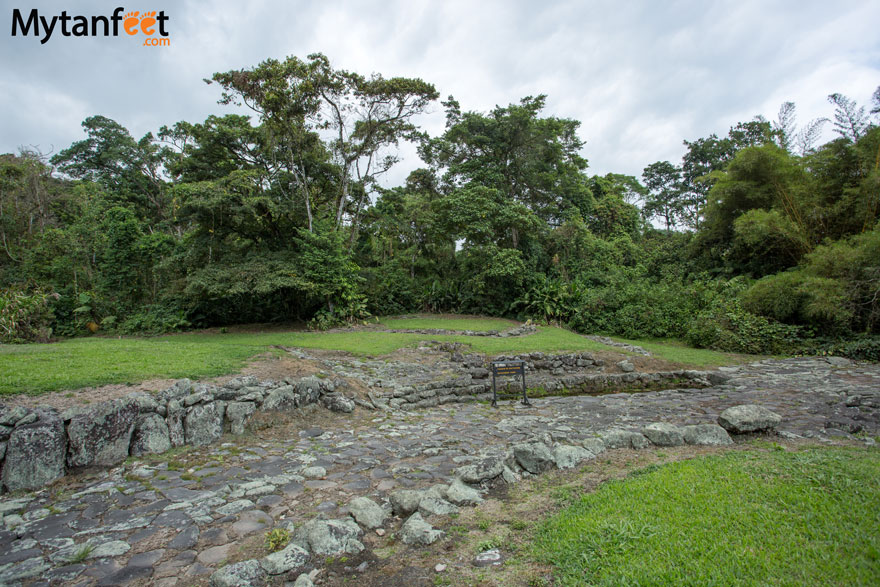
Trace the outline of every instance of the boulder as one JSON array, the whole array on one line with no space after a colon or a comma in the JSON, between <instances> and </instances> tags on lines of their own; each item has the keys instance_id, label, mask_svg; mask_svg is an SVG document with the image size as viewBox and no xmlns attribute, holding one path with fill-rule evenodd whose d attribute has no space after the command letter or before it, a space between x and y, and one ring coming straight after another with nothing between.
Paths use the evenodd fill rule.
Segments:
<instances>
[{"instance_id":1,"label":"boulder","mask_svg":"<svg viewBox=\"0 0 880 587\"><path fill-rule=\"evenodd\" d=\"M175 400L170 400L167 405L166 423L169 430L169 437L172 447L178 447L185 444L184 418L185 413L179 402Z\"/></svg>"},{"instance_id":2,"label":"boulder","mask_svg":"<svg viewBox=\"0 0 880 587\"><path fill-rule=\"evenodd\" d=\"M466 483L479 483L485 480L491 479L501 475L504 469L504 459L498 456L486 455L472 463L458 468L455 472L460 479Z\"/></svg>"},{"instance_id":3,"label":"boulder","mask_svg":"<svg viewBox=\"0 0 880 587\"><path fill-rule=\"evenodd\" d=\"M601 434L601 438L607 449L627 448L640 449L648 447L650 443L647 438L637 432L619 429L610 429Z\"/></svg>"},{"instance_id":4,"label":"boulder","mask_svg":"<svg viewBox=\"0 0 880 587\"><path fill-rule=\"evenodd\" d=\"M385 521L389 516L389 512L369 498L365 497L355 497L348 505L349 512L358 523L368 529L374 529L382 527Z\"/></svg>"},{"instance_id":5,"label":"boulder","mask_svg":"<svg viewBox=\"0 0 880 587\"><path fill-rule=\"evenodd\" d=\"M321 399L322 404L328 409L335 412L346 413L352 413L355 407L355 402L340 393L326 393Z\"/></svg>"},{"instance_id":6,"label":"boulder","mask_svg":"<svg viewBox=\"0 0 880 587\"><path fill-rule=\"evenodd\" d=\"M165 420L156 413L149 413L151 414L141 415L137 418L130 448L130 454L136 456L147 454L160 454L166 452L171 448L171 444L168 427Z\"/></svg>"},{"instance_id":7,"label":"boulder","mask_svg":"<svg viewBox=\"0 0 880 587\"><path fill-rule=\"evenodd\" d=\"M585 448L576 446L560 445L555 448L554 453L554 460L557 466L561 469L567 469L577 467L582 461L590 460L595 458L595 454Z\"/></svg>"},{"instance_id":8,"label":"boulder","mask_svg":"<svg viewBox=\"0 0 880 587\"><path fill-rule=\"evenodd\" d=\"M725 429L716 424L700 424L698 425L686 426L682 428L684 439L687 444L694 445L723 446L733 444L732 440Z\"/></svg>"},{"instance_id":9,"label":"boulder","mask_svg":"<svg viewBox=\"0 0 880 587\"><path fill-rule=\"evenodd\" d=\"M718 418L718 423L729 432L738 434L773 430L781 421L781 417L773 412L761 406L750 404L734 406L723 411Z\"/></svg>"},{"instance_id":10,"label":"boulder","mask_svg":"<svg viewBox=\"0 0 880 587\"><path fill-rule=\"evenodd\" d=\"M414 513L402 526L400 532L400 538L404 543L412 545L429 545L433 543L445 534L441 531L436 529L424 520L419 513Z\"/></svg>"},{"instance_id":11,"label":"boulder","mask_svg":"<svg viewBox=\"0 0 880 587\"><path fill-rule=\"evenodd\" d=\"M617 366L625 373L629 373L634 371L635 367L631 361L627 360L623 360L619 362L618 361Z\"/></svg>"},{"instance_id":12,"label":"boulder","mask_svg":"<svg viewBox=\"0 0 880 587\"><path fill-rule=\"evenodd\" d=\"M642 431L642 434L651 442L655 445L664 447L679 446L684 444L684 440L682 432L678 427L668 423L658 422L647 425Z\"/></svg>"},{"instance_id":13,"label":"boulder","mask_svg":"<svg viewBox=\"0 0 880 587\"><path fill-rule=\"evenodd\" d=\"M258 561L252 559L225 566L212 574L210 580L211 587L253 587L260 586L265 584L266 574Z\"/></svg>"},{"instance_id":14,"label":"boulder","mask_svg":"<svg viewBox=\"0 0 880 587\"><path fill-rule=\"evenodd\" d=\"M592 453L597 456L602 453L606 451L606 447L604 442L599 438L588 438L582 441L582 446L588 450Z\"/></svg>"},{"instance_id":15,"label":"boulder","mask_svg":"<svg viewBox=\"0 0 880 587\"><path fill-rule=\"evenodd\" d=\"M39 489L65 475L65 460L67 449L67 440L63 421L55 412L42 410L37 421L14 429L7 442L6 455L2 471L2 484L9 492L21 489Z\"/></svg>"},{"instance_id":16,"label":"boulder","mask_svg":"<svg viewBox=\"0 0 880 587\"><path fill-rule=\"evenodd\" d=\"M533 474L539 474L555 465L554 456L549 447L542 442L527 442L514 445L513 450L514 457L519 465L525 470Z\"/></svg>"},{"instance_id":17,"label":"boulder","mask_svg":"<svg viewBox=\"0 0 880 587\"><path fill-rule=\"evenodd\" d=\"M297 408L301 405L301 399L300 395L294 387L289 385L285 385L277 388L271 392L265 399L262 406L264 410L282 412L291 411Z\"/></svg>"},{"instance_id":18,"label":"boulder","mask_svg":"<svg viewBox=\"0 0 880 587\"><path fill-rule=\"evenodd\" d=\"M325 520L315 519L307 522L295 530L292 543L297 545L319 556L334 556L342 554L356 554L364 550L364 546L358 539L363 533L359 526L350 518Z\"/></svg>"},{"instance_id":19,"label":"boulder","mask_svg":"<svg viewBox=\"0 0 880 587\"><path fill-rule=\"evenodd\" d=\"M222 436L223 428L223 405L219 402L212 402L204 404L198 404L188 408L184 421L185 444L195 446L205 446L217 441Z\"/></svg>"},{"instance_id":20,"label":"boulder","mask_svg":"<svg viewBox=\"0 0 880 587\"><path fill-rule=\"evenodd\" d=\"M252 402L229 402L226 408L226 419L229 424L229 431L234 435L244 435L247 424L256 411L256 405Z\"/></svg>"},{"instance_id":21,"label":"boulder","mask_svg":"<svg viewBox=\"0 0 880 587\"><path fill-rule=\"evenodd\" d=\"M333 384L329 381L320 379L314 376L309 376L301 379L296 383L296 387L297 391L301 397L302 405L314 403L318 400L322 392L328 390L327 387Z\"/></svg>"},{"instance_id":22,"label":"boulder","mask_svg":"<svg viewBox=\"0 0 880 587\"><path fill-rule=\"evenodd\" d=\"M419 502L418 511L425 517L434 515L443 516L458 513L459 508L444 499L433 496L426 496Z\"/></svg>"},{"instance_id":23,"label":"boulder","mask_svg":"<svg viewBox=\"0 0 880 587\"><path fill-rule=\"evenodd\" d=\"M103 466L112 466L122 462L128 455L135 424L138 414L138 407L135 401L128 399L120 399L101 403L72 417L66 429L69 441L68 454L68 467Z\"/></svg>"},{"instance_id":24,"label":"boulder","mask_svg":"<svg viewBox=\"0 0 880 587\"><path fill-rule=\"evenodd\" d=\"M403 516L411 514L417 510L423 497L423 492L418 490L403 489L392 492L389 496L393 511L396 515Z\"/></svg>"},{"instance_id":25,"label":"boulder","mask_svg":"<svg viewBox=\"0 0 880 587\"><path fill-rule=\"evenodd\" d=\"M481 503L483 499L479 491L465 484L457 478L449 487L447 491L447 498L449 502L459 506L472 506Z\"/></svg>"},{"instance_id":26,"label":"boulder","mask_svg":"<svg viewBox=\"0 0 880 587\"><path fill-rule=\"evenodd\" d=\"M309 559L309 553L304 549L294 544L291 544L282 550L270 554L259 561L262 568L268 575L280 575L290 571L299 569L305 566Z\"/></svg>"}]
</instances>

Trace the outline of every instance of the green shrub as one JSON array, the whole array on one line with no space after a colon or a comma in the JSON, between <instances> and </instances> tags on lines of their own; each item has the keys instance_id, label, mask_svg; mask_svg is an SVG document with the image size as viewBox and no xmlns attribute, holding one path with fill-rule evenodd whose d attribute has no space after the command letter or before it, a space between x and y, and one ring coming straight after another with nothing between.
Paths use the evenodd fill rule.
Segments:
<instances>
[{"instance_id":1,"label":"green shrub","mask_svg":"<svg viewBox=\"0 0 880 587\"><path fill-rule=\"evenodd\" d=\"M30 291L24 288L14 287L0 289L0 342L7 343L46 342L52 335L51 323L53 319L51 303L59 298L58 294L44 291L38 288Z\"/></svg>"},{"instance_id":2,"label":"green shrub","mask_svg":"<svg viewBox=\"0 0 880 587\"><path fill-rule=\"evenodd\" d=\"M811 341L798 349L797 354L806 355L829 356L839 356L857 360L880 362L880 336L864 336L852 340L830 341Z\"/></svg>"},{"instance_id":3,"label":"green shrub","mask_svg":"<svg viewBox=\"0 0 880 587\"><path fill-rule=\"evenodd\" d=\"M686 341L694 347L734 352L753 354L776 354L788 352L800 343L801 329L795 326L787 325L751 313L743 309L739 301L735 299L719 299L706 310L698 314L690 321L686 335Z\"/></svg>"},{"instance_id":4,"label":"green shrub","mask_svg":"<svg viewBox=\"0 0 880 587\"><path fill-rule=\"evenodd\" d=\"M127 318L120 324L119 329L127 333L146 333L157 334L181 330L191 326L185 311L170 304L155 304L147 307ZM106 321L106 317L102 322L102 327Z\"/></svg>"}]
</instances>

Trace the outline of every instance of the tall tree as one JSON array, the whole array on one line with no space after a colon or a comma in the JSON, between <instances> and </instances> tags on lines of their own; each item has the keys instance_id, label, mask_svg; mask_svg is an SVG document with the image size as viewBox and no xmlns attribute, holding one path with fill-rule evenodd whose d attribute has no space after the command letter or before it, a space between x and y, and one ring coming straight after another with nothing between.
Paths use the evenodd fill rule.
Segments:
<instances>
[{"instance_id":1,"label":"tall tree","mask_svg":"<svg viewBox=\"0 0 880 587\"><path fill-rule=\"evenodd\" d=\"M412 118L423 111L438 95L434 87L420 79L396 77L387 79L377 74L368 77L352 72L334 69L325 55L316 52L304 61L292 55L282 62L270 59L251 69L216 73L212 79L224 88L220 103L233 103L240 99L260 114L266 124L278 133L283 133L291 156L300 149L309 132L328 132L327 147L339 169L339 191L335 208L335 229L340 229L346 211L352 204L352 179L367 189L378 175L388 170L398 159L393 155L383 155L383 149L397 145L401 139L414 139L417 135L417 128L412 122ZM368 190L364 189L359 194L352 217L351 244L356 235L356 227Z\"/></svg>"}]
</instances>

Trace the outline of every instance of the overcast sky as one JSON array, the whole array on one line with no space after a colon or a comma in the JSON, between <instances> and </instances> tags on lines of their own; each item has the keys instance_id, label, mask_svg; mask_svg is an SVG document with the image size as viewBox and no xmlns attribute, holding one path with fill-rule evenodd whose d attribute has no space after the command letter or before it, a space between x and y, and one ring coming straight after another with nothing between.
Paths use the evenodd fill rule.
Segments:
<instances>
[{"instance_id":1,"label":"overcast sky","mask_svg":"<svg viewBox=\"0 0 880 587\"><path fill-rule=\"evenodd\" d=\"M109 116L128 128L136 138L178 120L201 121L208 115L238 111L218 104L219 88L201 81L216 72L253 66L265 59L324 52L335 66L365 74L418 77L435 84L442 97L454 95L464 110L486 111L529 95L548 94L545 114L578 119L591 173L624 173L640 176L643 167L657 160L678 161L683 153L682 141L719 133L760 113L772 121L782 101L796 101L799 124L834 112L825 96L838 91L866 106L880 81L880 2L875 0L799 1L524 1L394 0L372 1L160 1L132 4L110 2L2 0L0 45L0 153L17 151L20 146L35 146L48 154L84 137L79 123L93 114ZM67 9L69 15L110 15L118 5L126 10L165 10L171 47L142 47L143 35L113 37L63 37L57 29L45 45L35 37L10 36L14 7L26 14L35 6L47 20ZM398 185L420 163L412 148L404 150L405 160L384 182ZM439 102L420 122L432 135L442 132L445 118Z\"/></svg>"}]
</instances>

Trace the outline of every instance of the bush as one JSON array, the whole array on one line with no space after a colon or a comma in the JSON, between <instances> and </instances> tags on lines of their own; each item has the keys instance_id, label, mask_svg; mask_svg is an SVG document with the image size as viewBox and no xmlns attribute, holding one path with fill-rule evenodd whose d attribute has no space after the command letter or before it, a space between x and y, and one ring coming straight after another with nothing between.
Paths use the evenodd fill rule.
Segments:
<instances>
[{"instance_id":1,"label":"bush","mask_svg":"<svg viewBox=\"0 0 880 587\"><path fill-rule=\"evenodd\" d=\"M29 291L23 288L11 287L0 290L0 342L7 343L47 342L52 334L51 324L53 319L51 303L59 298L58 294L36 289Z\"/></svg>"},{"instance_id":2,"label":"bush","mask_svg":"<svg viewBox=\"0 0 880 587\"><path fill-rule=\"evenodd\" d=\"M865 336L853 340L841 341L812 341L798 349L796 353L800 355L833 356L839 356L857 360L880 362L880 337L874 336Z\"/></svg>"},{"instance_id":3,"label":"bush","mask_svg":"<svg viewBox=\"0 0 880 587\"><path fill-rule=\"evenodd\" d=\"M127 333L141 333L158 334L180 330L187 328L191 325L184 310L171 305L161 304L148 306L124 320L119 326L120 331ZM101 324L105 326L106 317Z\"/></svg>"},{"instance_id":4,"label":"bush","mask_svg":"<svg viewBox=\"0 0 880 587\"><path fill-rule=\"evenodd\" d=\"M689 324L686 336L687 342L694 347L751 354L778 354L788 352L802 342L800 328L783 324L751 313L743 309L737 299L719 299L706 310L698 314Z\"/></svg>"}]
</instances>

